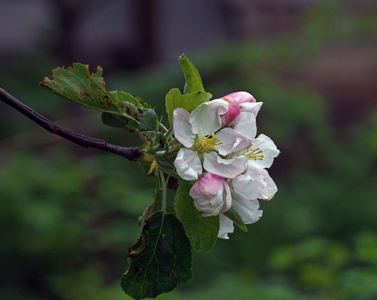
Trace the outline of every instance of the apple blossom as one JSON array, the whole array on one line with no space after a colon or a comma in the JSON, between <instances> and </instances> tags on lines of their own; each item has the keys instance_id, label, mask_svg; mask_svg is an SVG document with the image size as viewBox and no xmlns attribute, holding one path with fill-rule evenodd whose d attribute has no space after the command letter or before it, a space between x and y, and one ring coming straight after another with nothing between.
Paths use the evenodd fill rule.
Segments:
<instances>
[{"instance_id":1,"label":"apple blossom","mask_svg":"<svg viewBox=\"0 0 377 300\"><path fill-rule=\"evenodd\" d=\"M185 180L197 180L194 184L189 193L197 210L201 212L204 217L220 215L220 228L217 236L228 240L228 234L234 231L233 221L223 214L233 206L244 224L253 224L262 216L262 212L259 208L259 199L270 200L277 191L276 185L265 169L271 166L279 151L271 139L263 134L256 137L256 116L262 104L256 101L253 96L246 92L237 92L199 105L191 114L182 108L175 109L173 113L173 133L183 147L178 151L174 164L178 175Z\"/></svg>"},{"instance_id":2,"label":"apple blossom","mask_svg":"<svg viewBox=\"0 0 377 300\"><path fill-rule=\"evenodd\" d=\"M256 125L249 129L249 124L251 123L255 124L255 117L253 114L245 112L241 112L238 118L236 118L233 128L236 131L250 139L252 143L250 147L244 149L237 153L237 156L246 156L248 159L248 165L252 166L256 165L262 168L269 168L272 164L275 157L277 157L280 152L277 148L273 141L267 135L261 134L255 139L256 131Z\"/></svg>"},{"instance_id":3,"label":"apple blossom","mask_svg":"<svg viewBox=\"0 0 377 300\"><path fill-rule=\"evenodd\" d=\"M203 168L207 171L226 178L234 178L246 170L247 157L243 155L235 156L231 154L250 148L251 144L251 140L244 134L229 127L222 128L221 114L226 112L228 108L228 104L222 100L213 100L199 105L191 114L182 108L175 109L173 113L173 132L177 140L181 143L184 148L180 149L174 162L178 175L185 180L194 180L198 179L198 175L202 174ZM256 125L246 120L245 124L251 128Z\"/></svg>"}]
</instances>

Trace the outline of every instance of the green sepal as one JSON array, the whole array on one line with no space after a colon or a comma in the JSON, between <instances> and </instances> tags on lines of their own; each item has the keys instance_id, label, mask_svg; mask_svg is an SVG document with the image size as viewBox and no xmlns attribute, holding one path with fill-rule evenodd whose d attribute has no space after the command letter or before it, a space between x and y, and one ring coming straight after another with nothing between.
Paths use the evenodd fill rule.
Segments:
<instances>
[{"instance_id":1,"label":"green sepal","mask_svg":"<svg viewBox=\"0 0 377 300\"><path fill-rule=\"evenodd\" d=\"M192 184L182 180L175 197L175 209L177 217L182 223L185 229L187 235L191 242L192 247L195 252L207 252L212 249L216 242L219 229L219 216L209 217L202 217L202 213L198 211L195 207L193 200L189 194Z\"/></svg>"},{"instance_id":2,"label":"green sepal","mask_svg":"<svg viewBox=\"0 0 377 300\"><path fill-rule=\"evenodd\" d=\"M224 213L224 215L233 221L242 231L247 232L247 227L243 221L242 220L239 214L235 208L233 206L231 209Z\"/></svg>"},{"instance_id":3,"label":"green sepal","mask_svg":"<svg viewBox=\"0 0 377 300\"><path fill-rule=\"evenodd\" d=\"M166 96L166 109L169 119L170 124L172 124L172 118L173 112L176 108L180 107L191 113L195 108L201 104L210 100L212 96L210 93L204 92L195 92L187 94L182 95L178 88L172 88Z\"/></svg>"},{"instance_id":4,"label":"green sepal","mask_svg":"<svg viewBox=\"0 0 377 300\"><path fill-rule=\"evenodd\" d=\"M193 278L192 269L192 255L190 242L185 234L183 226L173 214L164 214L160 211L153 214L145 223L142 230L140 239L129 249L128 260L129 267L122 277L121 282L121 286L124 292L135 299L154 298L163 293L169 292L179 285L187 283Z\"/></svg>"},{"instance_id":5,"label":"green sepal","mask_svg":"<svg viewBox=\"0 0 377 300\"><path fill-rule=\"evenodd\" d=\"M186 81L185 88L185 95L186 93L205 92L205 90L202 83L201 77L198 71L191 61L183 54L179 57L179 62L184 74L185 80Z\"/></svg>"}]
</instances>

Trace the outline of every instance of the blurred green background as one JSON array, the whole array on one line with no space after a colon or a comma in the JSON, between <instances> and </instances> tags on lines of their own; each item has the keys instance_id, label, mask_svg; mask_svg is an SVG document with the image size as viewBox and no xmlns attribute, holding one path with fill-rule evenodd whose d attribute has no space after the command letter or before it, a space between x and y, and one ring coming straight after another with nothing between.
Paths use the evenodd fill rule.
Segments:
<instances>
[{"instance_id":1,"label":"blurred green background","mask_svg":"<svg viewBox=\"0 0 377 300\"><path fill-rule=\"evenodd\" d=\"M258 131L271 137L282 152L269 171L280 190L270 202L261 203L264 214L260 221L248 227L248 234L236 229L228 241L219 240L211 253L194 255L194 281L158 299L377 299L377 7L373 1L309 1L304 5L299 1L210 1L198 12L195 1L178 11L172 1L129 1L124 13L134 18L131 24L121 25L135 32L125 45L122 36L110 36L105 49L101 40L88 50L79 40L81 12L95 14L120 1L0 1L8 10L27 5L47 11L49 16L40 30L41 35L32 43L0 48L0 86L37 111L68 129L125 146L137 146L141 142L131 133L106 127L100 123L100 114L77 106L44 91L37 84L54 67L77 61L103 66L109 90L119 89L138 96L152 105L165 120L164 97L171 88L183 86L184 81L177 60L182 51L192 60L201 73L205 87L216 98L235 91L246 90L264 103L257 121ZM137 219L152 200L154 180L145 176L137 164L108 153L82 148L48 133L5 104L0 103L0 259L0 299L24 300L47 299L77 300L128 299L119 288L120 277L127 267L127 250L140 234ZM109 17L88 30L100 31L106 28L104 36L108 36L114 25ZM182 25L179 13L186 15L190 22L184 21L186 31L178 32ZM23 21L22 14L15 14L16 22ZM29 9L24 12L25 18L33 11Z\"/></svg>"}]
</instances>

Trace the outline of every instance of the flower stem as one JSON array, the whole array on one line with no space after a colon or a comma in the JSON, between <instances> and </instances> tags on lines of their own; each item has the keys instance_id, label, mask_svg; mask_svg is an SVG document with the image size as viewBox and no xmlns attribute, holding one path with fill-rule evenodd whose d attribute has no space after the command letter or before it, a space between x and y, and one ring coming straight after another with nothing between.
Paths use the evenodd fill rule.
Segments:
<instances>
[{"instance_id":1,"label":"flower stem","mask_svg":"<svg viewBox=\"0 0 377 300\"><path fill-rule=\"evenodd\" d=\"M161 123L159 123L159 126L166 132L168 132L168 129Z\"/></svg>"},{"instance_id":2,"label":"flower stem","mask_svg":"<svg viewBox=\"0 0 377 300\"><path fill-rule=\"evenodd\" d=\"M160 169L159 171L160 179L162 191L162 203L161 207L163 214L166 214L167 198L167 187L165 179L164 174Z\"/></svg>"}]
</instances>

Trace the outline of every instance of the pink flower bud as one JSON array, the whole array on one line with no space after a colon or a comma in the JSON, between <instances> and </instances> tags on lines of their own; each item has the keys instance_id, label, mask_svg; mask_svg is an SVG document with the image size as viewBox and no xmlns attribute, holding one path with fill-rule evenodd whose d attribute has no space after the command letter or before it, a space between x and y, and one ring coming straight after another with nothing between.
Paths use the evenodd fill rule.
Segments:
<instances>
[{"instance_id":1,"label":"pink flower bud","mask_svg":"<svg viewBox=\"0 0 377 300\"><path fill-rule=\"evenodd\" d=\"M221 177L211 173L206 173L201 176L190 190L189 194L194 200L194 204L197 209L202 212L204 217L211 216L216 216L230 209L232 204L231 195L229 186L225 180Z\"/></svg>"},{"instance_id":2,"label":"pink flower bud","mask_svg":"<svg viewBox=\"0 0 377 300\"><path fill-rule=\"evenodd\" d=\"M222 99L228 98L232 98L233 99L237 102L238 106L243 103L255 103L256 101L256 99L250 94L246 92L242 91L241 92L237 92L229 94L223 97Z\"/></svg>"},{"instance_id":3,"label":"pink flower bud","mask_svg":"<svg viewBox=\"0 0 377 300\"><path fill-rule=\"evenodd\" d=\"M229 96L225 96L225 97L220 98L224 100L228 103L228 111L220 116L223 124L228 124L232 122L239 114L240 113L239 106L235 99L234 98Z\"/></svg>"}]
</instances>

